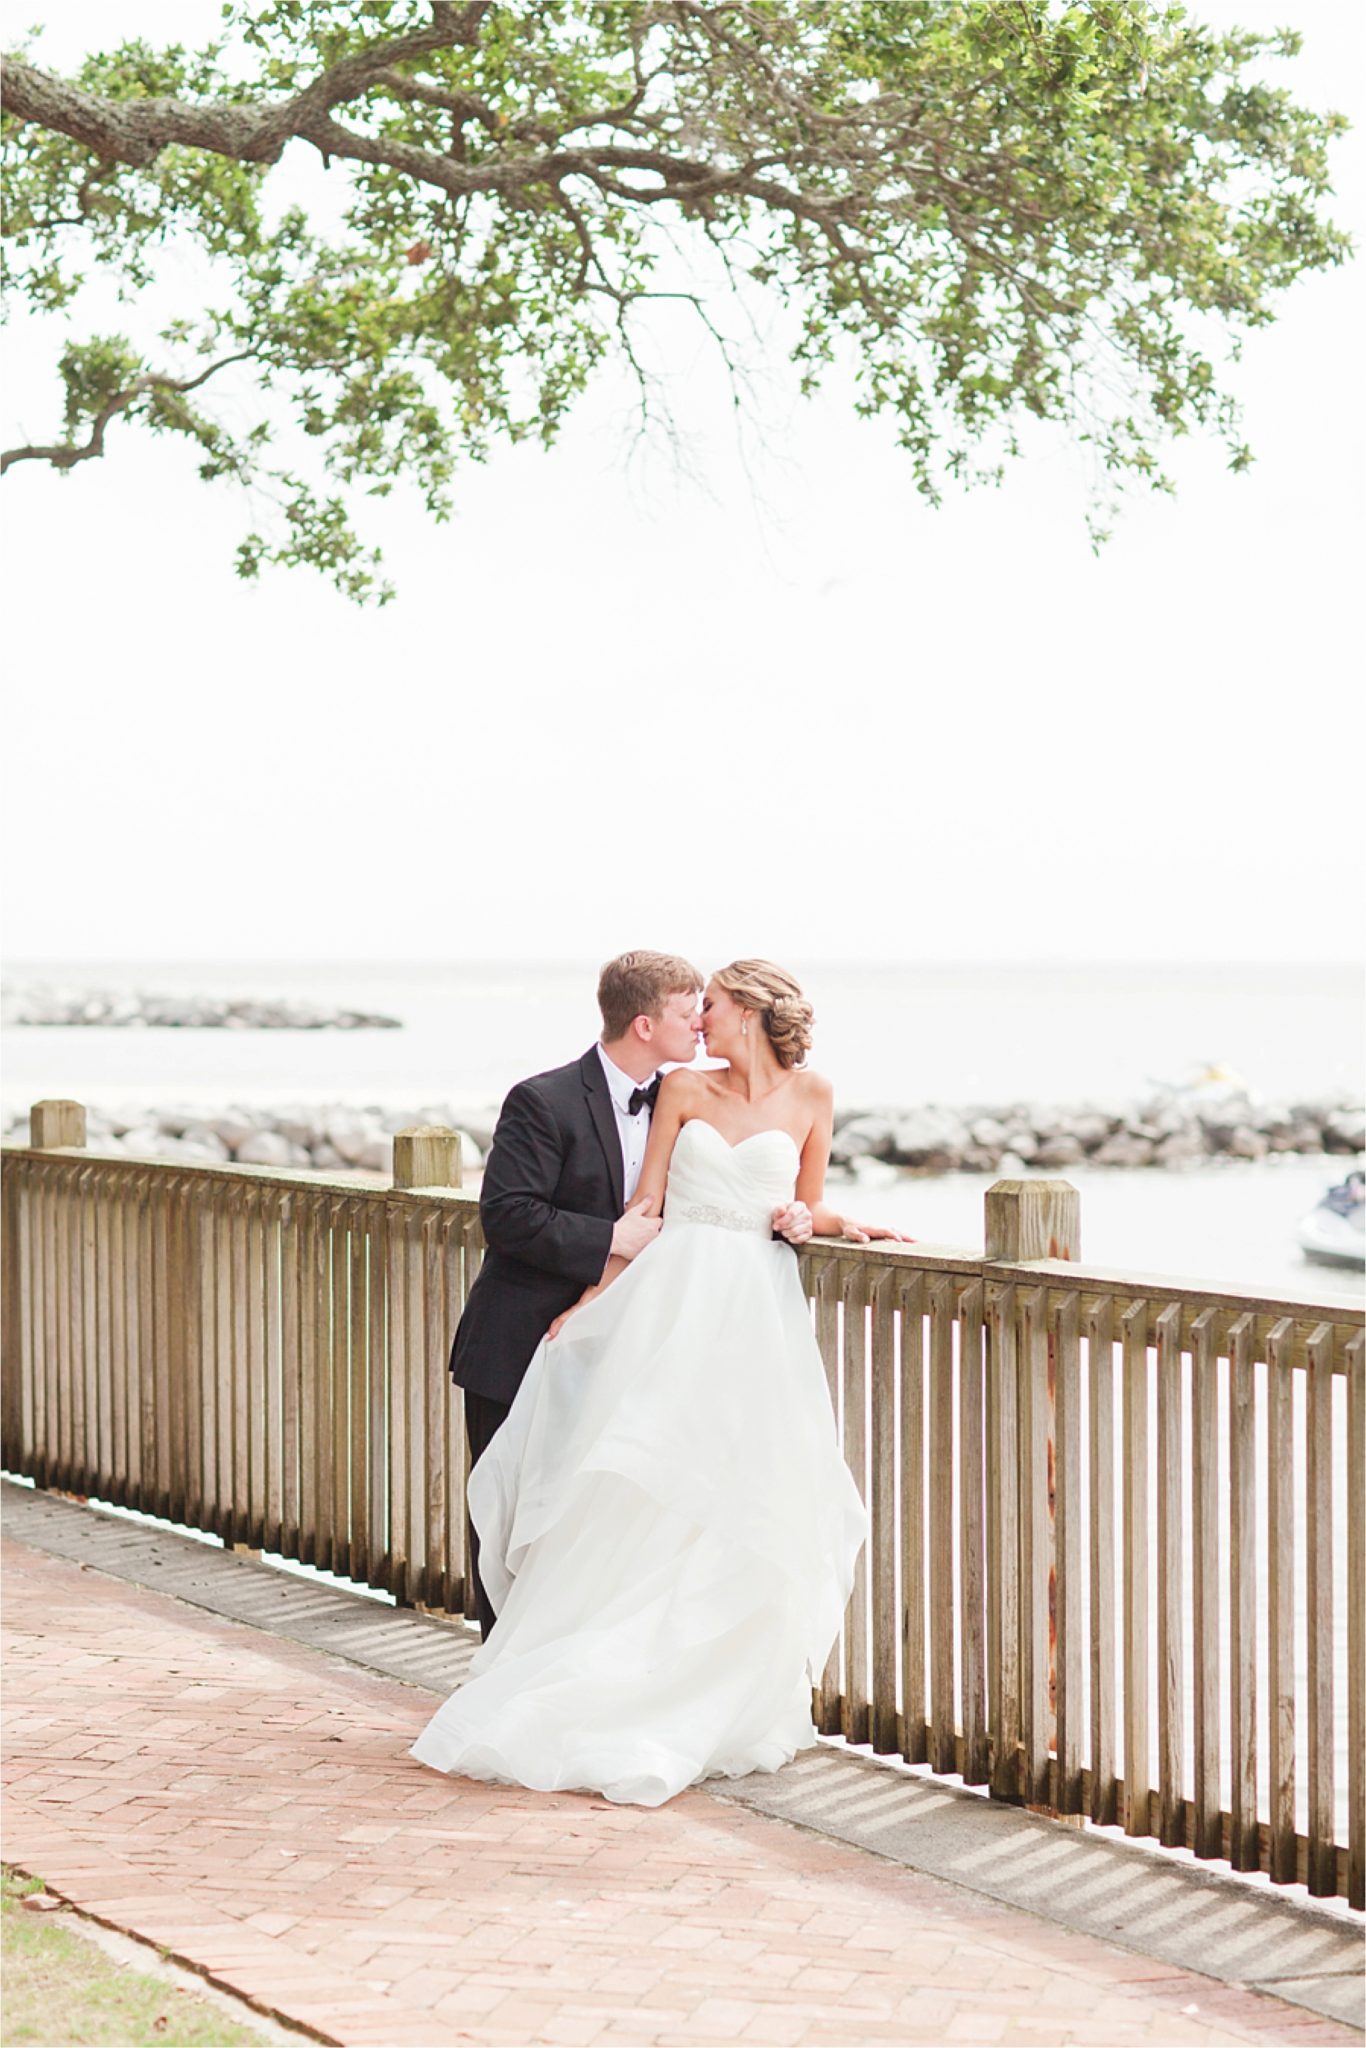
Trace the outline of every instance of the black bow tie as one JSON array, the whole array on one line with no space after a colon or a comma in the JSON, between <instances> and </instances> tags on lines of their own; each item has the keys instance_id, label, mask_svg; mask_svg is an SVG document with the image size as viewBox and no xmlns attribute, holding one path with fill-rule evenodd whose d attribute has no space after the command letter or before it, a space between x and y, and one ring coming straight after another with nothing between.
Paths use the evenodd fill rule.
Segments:
<instances>
[{"instance_id":1,"label":"black bow tie","mask_svg":"<svg viewBox=\"0 0 1366 2048\"><path fill-rule=\"evenodd\" d=\"M629 1115L634 1116L643 1108L653 1109L661 1084L661 1076L657 1075L643 1088L637 1087L630 1096L627 1107Z\"/></svg>"}]
</instances>

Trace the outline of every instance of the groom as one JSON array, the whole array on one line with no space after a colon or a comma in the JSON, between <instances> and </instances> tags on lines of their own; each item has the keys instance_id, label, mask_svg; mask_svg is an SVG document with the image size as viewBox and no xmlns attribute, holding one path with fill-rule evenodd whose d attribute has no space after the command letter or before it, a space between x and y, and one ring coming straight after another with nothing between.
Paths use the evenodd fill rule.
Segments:
<instances>
[{"instance_id":1,"label":"groom","mask_svg":"<svg viewBox=\"0 0 1366 2048\"><path fill-rule=\"evenodd\" d=\"M515 1085L502 1106L485 1169L479 1211L488 1249L457 1329L451 1357L452 1378L463 1389L471 1467L505 1420L530 1360L554 1319L600 1279L610 1256L633 1260L662 1227L634 1203L661 1066L690 1063L698 1047L700 975L679 956L637 950L618 957L602 968L598 990L603 1038L579 1059ZM496 1620L479 1577L477 1535L471 1524L469 1535L472 1603L485 1638ZM796 1244L809 1235L809 1219L800 1204L792 1205L782 1233Z\"/></svg>"}]
</instances>

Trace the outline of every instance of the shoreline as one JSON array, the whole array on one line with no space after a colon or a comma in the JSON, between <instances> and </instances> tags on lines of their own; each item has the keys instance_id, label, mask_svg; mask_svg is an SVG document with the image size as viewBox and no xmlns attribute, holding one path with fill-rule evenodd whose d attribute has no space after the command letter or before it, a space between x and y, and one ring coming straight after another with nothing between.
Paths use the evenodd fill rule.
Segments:
<instances>
[{"instance_id":1,"label":"shoreline","mask_svg":"<svg viewBox=\"0 0 1366 2048\"><path fill-rule=\"evenodd\" d=\"M894 1169L911 1179L963 1172L1012 1176L1027 1171L1064 1171L1072 1165L1175 1171L1223 1160L1251 1163L1299 1154L1346 1162L1366 1152L1366 1112L1341 1099L1258 1104L1241 1091L1214 1089L1166 1093L1118 1106L1017 1104L950 1108L937 1105L836 1111L830 1169L855 1178L873 1168ZM393 1133L415 1125L440 1124L460 1132L465 1171L481 1167L498 1111L493 1104L461 1108L445 1101L402 1107L344 1102L110 1107L87 1105L90 1150L205 1164L255 1164L323 1172L349 1168L384 1174L391 1170ZM4 1143L28 1143L28 1110L3 1116Z\"/></svg>"}]
</instances>

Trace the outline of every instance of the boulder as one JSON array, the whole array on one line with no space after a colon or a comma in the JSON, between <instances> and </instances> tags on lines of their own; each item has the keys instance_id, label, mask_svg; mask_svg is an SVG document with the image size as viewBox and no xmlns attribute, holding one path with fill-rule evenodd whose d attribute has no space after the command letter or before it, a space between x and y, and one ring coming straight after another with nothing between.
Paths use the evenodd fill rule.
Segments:
<instances>
[{"instance_id":1,"label":"boulder","mask_svg":"<svg viewBox=\"0 0 1366 2048\"><path fill-rule=\"evenodd\" d=\"M313 1168L322 1171L334 1171L351 1163L331 1144L325 1141L313 1145L310 1149L310 1161Z\"/></svg>"},{"instance_id":2,"label":"boulder","mask_svg":"<svg viewBox=\"0 0 1366 2048\"><path fill-rule=\"evenodd\" d=\"M370 1140L378 1134L363 1113L338 1109L328 1114L323 1125L323 1137L328 1146L334 1149L340 1160L350 1164L356 1164Z\"/></svg>"},{"instance_id":3,"label":"boulder","mask_svg":"<svg viewBox=\"0 0 1366 2048\"><path fill-rule=\"evenodd\" d=\"M1203 1137L1196 1131L1182 1128L1168 1134L1159 1141L1154 1150L1154 1162L1164 1167L1180 1169L1203 1161L1207 1155Z\"/></svg>"},{"instance_id":4,"label":"boulder","mask_svg":"<svg viewBox=\"0 0 1366 2048\"><path fill-rule=\"evenodd\" d=\"M1313 1154L1324 1150L1324 1134L1317 1123L1305 1122L1280 1123L1268 1133L1269 1149L1274 1153L1294 1153Z\"/></svg>"},{"instance_id":5,"label":"boulder","mask_svg":"<svg viewBox=\"0 0 1366 2048\"><path fill-rule=\"evenodd\" d=\"M246 1109L233 1108L215 1120L212 1127L219 1138L227 1147L229 1151L235 1153L238 1147L257 1131L268 1126L268 1121L262 1114Z\"/></svg>"},{"instance_id":6,"label":"boulder","mask_svg":"<svg viewBox=\"0 0 1366 2048\"><path fill-rule=\"evenodd\" d=\"M180 1137L188 1127L200 1121L199 1114L195 1109L180 1107L169 1107L156 1112L154 1121L158 1130L167 1135Z\"/></svg>"},{"instance_id":7,"label":"boulder","mask_svg":"<svg viewBox=\"0 0 1366 2048\"><path fill-rule=\"evenodd\" d=\"M999 1119L988 1114L976 1118L970 1125L970 1135L972 1143L975 1147L999 1151L1009 1143L1007 1126Z\"/></svg>"},{"instance_id":8,"label":"boulder","mask_svg":"<svg viewBox=\"0 0 1366 2048\"><path fill-rule=\"evenodd\" d=\"M301 1109L291 1108L278 1113L274 1121L274 1131L294 1147L306 1147L320 1138L322 1134L319 1121Z\"/></svg>"},{"instance_id":9,"label":"boulder","mask_svg":"<svg viewBox=\"0 0 1366 2048\"><path fill-rule=\"evenodd\" d=\"M155 1125L148 1123L134 1126L124 1133L122 1142L125 1150L131 1156L159 1156L167 1135Z\"/></svg>"},{"instance_id":10,"label":"boulder","mask_svg":"<svg viewBox=\"0 0 1366 2048\"><path fill-rule=\"evenodd\" d=\"M371 1137L355 1163L360 1170L392 1175L393 1164L393 1135L388 1134Z\"/></svg>"},{"instance_id":11,"label":"boulder","mask_svg":"<svg viewBox=\"0 0 1366 2048\"><path fill-rule=\"evenodd\" d=\"M247 1137L236 1150L237 1162L274 1167L285 1167L294 1164L292 1143L280 1132L259 1130Z\"/></svg>"},{"instance_id":12,"label":"boulder","mask_svg":"<svg viewBox=\"0 0 1366 2048\"><path fill-rule=\"evenodd\" d=\"M893 1126L887 1118L874 1114L863 1114L853 1118L843 1125L832 1145L832 1162L844 1165L860 1157L884 1157L893 1145Z\"/></svg>"},{"instance_id":13,"label":"boulder","mask_svg":"<svg viewBox=\"0 0 1366 2048\"><path fill-rule=\"evenodd\" d=\"M1247 1095L1231 1094L1218 1101L1201 1106L1196 1115L1210 1150L1214 1152L1230 1151L1234 1134L1239 1130L1256 1128L1256 1113Z\"/></svg>"},{"instance_id":14,"label":"boulder","mask_svg":"<svg viewBox=\"0 0 1366 2048\"><path fill-rule=\"evenodd\" d=\"M956 1112L929 1105L897 1118L893 1127L891 1155L895 1163L934 1170L944 1170L955 1165L971 1141L967 1128Z\"/></svg>"},{"instance_id":15,"label":"boulder","mask_svg":"<svg viewBox=\"0 0 1366 2048\"><path fill-rule=\"evenodd\" d=\"M1265 1156L1269 1148L1267 1137L1249 1124L1242 1124L1230 1131L1221 1149L1234 1157L1253 1160L1259 1160Z\"/></svg>"},{"instance_id":16,"label":"boulder","mask_svg":"<svg viewBox=\"0 0 1366 2048\"><path fill-rule=\"evenodd\" d=\"M212 1125L205 1122L196 1122L187 1125L181 1134L182 1143L192 1144L207 1158L211 1158L221 1163L230 1159L230 1149Z\"/></svg>"},{"instance_id":17,"label":"boulder","mask_svg":"<svg viewBox=\"0 0 1366 2048\"><path fill-rule=\"evenodd\" d=\"M1070 1119L1069 1132L1087 1152L1094 1151L1110 1136L1115 1127L1115 1120L1108 1113L1083 1108Z\"/></svg>"},{"instance_id":18,"label":"boulder","mask_svg":"<svg viewBox=\"0 0 1366 2048\"><path fill-rule=\"evenodd\" d=\"M1329 1152L1355 1154L1366 1150L1366 1112L1360 1109L1342 1109L1329 1113L1323 1127L1324 1148Z\"/></svg>"},{"instance_id":19,"label":"boulder","mask_svg":"<svg viewBox=\"0 0 1366 2048\"><path fill-rule=\"evenodd\" d=\"M1095 1163L1108 1166L1127 1167L1147 1166L1153 1162L1154 1148L1152 1140L1122 1128L1105 1140L1092 1156Z\"/></svg>"},{"instance_id":20,"label":"boulder","mask_svg":"<svg viewBox=\"0 0 1366 2048\"><path fill-rule=\"evenodd\" d=\"M467 1130L461 1128L458 1133L461 1141L461 1149L462 1171L467 1172L481 1170L484 1163L484 1151L477 1139Z\"/></svg>"},{"instance_id":21,"label":"boulder","mask_svg":"<svg viewBox=\"0 0 1366 2048\"><path fill-rule=\"evenodd\" d=\"M1045 1137L1039 1146L1035 1158L1036 1165L1051 1168L1059 1168L1074 1164L1085 1157L1085 1149L1079 1138L1071 1133L1064 1131Z\"/></svg>"},{"instance_id":22,"label":"boulder","mask_svg":"<svg viewBox=\"0 0 1366 2048\"><path fill-rule=\"evenodd\" d=\"M221 1147L221 1141L215 1141L217 1147L187 1136L180 1139L167 1141L172 1150L167 1155L188 1164L222 1164L226 1157L226 1148Z\"/></svg>"}]
</instances>

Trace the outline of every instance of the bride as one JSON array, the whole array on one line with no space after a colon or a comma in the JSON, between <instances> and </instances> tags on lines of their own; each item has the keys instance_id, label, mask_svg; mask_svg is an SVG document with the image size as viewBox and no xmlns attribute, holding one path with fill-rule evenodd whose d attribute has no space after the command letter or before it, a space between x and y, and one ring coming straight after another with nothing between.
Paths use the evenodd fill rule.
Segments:
<instances>
[{"instance_id":1,"label":"bride","mask_svg":"<svg viewBox=\"0 0 1366 2048\"><path fill-rule=\"evenodd\" d=\"M440 1707L413 1747L413 1756L439 1770L548 1790L590 1788L615 1801L655 1806L701 1778L776 1769L814 1741L810 1694L841 1625L867 1515L837 1444L826 1379L793 1253L772 1228L794 1198L809 1205L815 1233L863 1240L900 1234L850 1223L823 1202L833 1117L831 1084L800 1065L811 1042L812 1009L792 977L767 961L743 960L713 975L702 996L705 1050L725 1067L672 1071L661 1086L636 1199L664 1218L657 1238L631 1264L613 1258L600 1282L554 1323L531 1363L506 1421L469 1476L469 1506L498 1626L471 1662L469 1680Z\"/></svg>"}]
</instances>

